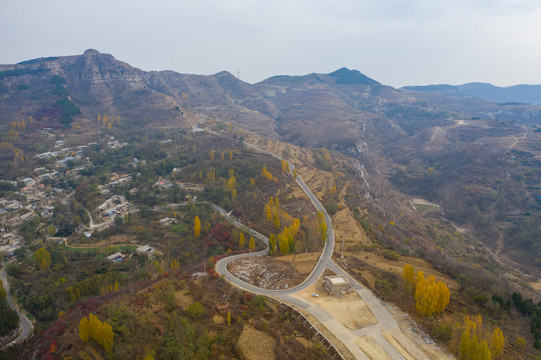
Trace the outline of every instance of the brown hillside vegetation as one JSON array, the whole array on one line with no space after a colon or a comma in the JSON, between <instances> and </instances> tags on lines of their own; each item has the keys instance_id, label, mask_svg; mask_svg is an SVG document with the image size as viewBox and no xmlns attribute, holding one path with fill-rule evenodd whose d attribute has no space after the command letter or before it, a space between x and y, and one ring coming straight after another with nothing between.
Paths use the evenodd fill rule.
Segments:
<instances>
[{"instance_id":1,"label":"brown hillside vegetation","mask_svg":"<svg viewBox=\"0 0 541 360\"><path fill-rule=\"evenodd\" d=\"M262 332L257 330L248 324L246 324L239 339L239 346L244 356L249 360L272 360L276 359L274 352L275 351L276 341L270 336Z\"/></svg>"},{"instance_id":2,"label":"brown hillside vegetation","mask_svg":"<svg viewBox=\"0 0 541 360\"><path fill-rule=\"evenodd\" d=\"M44 355L48 352L74 358L101 358L105 355L91 343L85 344L80 340L77 330L80 317L90 312L96 313L99 318L111 324L115 335L110 357L128 359L142 359L148 354L153 354L154 358L192 358L196 354L215 359L296 359L331 358L324 348L307 333L290 309L269 302L263 298L234 289L220 278L208 277L196 281L175 275L157 278L151 282L92 299L80 304L60 318L48 329L34 337L17 356L13 351L11 358L27 359L32 354ZM201 311L195 311L195 304L199 304ZM223 319L231 317L231 325ZM289 336L293 333L297 334L297 338ZM56 347L51 351L52 342ZM242 355L236 350L241 349Z\"/></svg>"}]
</instances>

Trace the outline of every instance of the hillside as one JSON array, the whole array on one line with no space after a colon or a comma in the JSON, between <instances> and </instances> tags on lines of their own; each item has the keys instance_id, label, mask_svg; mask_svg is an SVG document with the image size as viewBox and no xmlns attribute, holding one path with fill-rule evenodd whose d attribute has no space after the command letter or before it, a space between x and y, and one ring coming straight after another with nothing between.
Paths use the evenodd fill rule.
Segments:
<instances>
[{"instance_id":1,"label":"hillside","mask_svg":"<svg viewBox=\"0 0 541 360\"><path fill-rule=\"evenodd\" d=\"M541 346L541 331L537 331L541 248L538 241L541 231L541 106L512 103L500 104L457 94L449 85L413 90L387 87L356 70L342 68L330 73L272 77L256 84L245 83L226 71L208 76L182 74L170 71L146 72L93 49L81 55L37 59L0 67L0 168L1 224L6 232L15 232L5 239L10 250L14 235L23 246L10 253L17 260L6 268L21 305L34 319L39 336L30 341L28 351L43 354L51 349L80 358L99 357L100 347L81 343L76 333L79 320L90 312L112 324L119 343L113 350L119 359L131 348L141 357L148 353L159 358L195 350L202 354L249 358L254 349L241 342L244 332L263 339L264 344L283 344L271 351L276 358L310 357L327 353L311 337L276 304L238 292L219 279L194 280L187 275L211 268L223 255L264 248L252 238L253 230L275 238L274 254L254 264L246 260L235 263L235 271L256 284L286 289L301 282L311 271L328 235L321 217L294 179L300 175L332 218L337 260L367 287L411 313L416 312L412 299L405 301L401 270L411 262L444 280L453 290L449 307L441 319L448 332L464 311L481 314L529 346L506 346L506 357L536 353ZM414 315L447 349L457 350L459 332L440 338L431 319ZM147 347L134 340L143 335L125 329L126 324L139 324L153 318L146 331L152 334ZM226 213L253 229L240 230L223 220ZM148 244L158 252L156 258L148 258L134 248ZM194 316L187 310L195 301L203 304L205 316ZM166 320L171 313L181 321L182 332ZM116 251L122 251L126 261L106 260ZM288 162L295 166L296 175L288 171ZM228 311L232 317L231 326L225 324ZM221 215L208 202L224 209ZM315 301L310 291L304 300ZM361 348L371 348L364 338ZM256 269L246 276L246 267ZM57 344L48 340L59 335Z\"/></svg>"},{"instance_id":2,"label":"hillside","mask_svg":"<svg viewBox=\"0 0 541 360\"><path fill-rule=\"evenodd\" d=\"M480 100L499 103L503 105L512 103L521 104L541 105L541 85L518 85L506 87L500 87L485 83L469 83L461 85L449 85L445 84L437 85L415 86L406 86L402 89L412 91L437 93L459 99L475 101L480 101Z\"/></svg>"},{"instance_id":3,"label":"hillside","mask_svg":"<svg viewBox=\"0 0 541 360\"><path fill-rule=\"evenodd\" d=\"M0 175L11 175L16 164L22 174L38 165L32 155L45 150L41 144L47 136L41 129L72 129L64 133L82 140L106 126L121 130L133 127L188 128L207 119L221 120L263 136L309 147L324 147L355 157L370 171L382 174L403 193L436 202L443 208L447 218L481 238L494 252L513 256L517 262L525 255L533 261L541 255L533 240L538 232L539 182L539 132L534 131L541 122L541 107L509 103L504 105L456 95L475 89L486 89L483 84L470 84L459 87L443 85L404 91L385 86L355 70L343 68L331 73L273 77L256 84L245 83L225 71L209 76L181 74L170 71L144 72L97 50L88 50L82 55L31 60L18 64L0 66L0 127L4 130L0 155L3 164Z\"/></svg>"}]
</instances>

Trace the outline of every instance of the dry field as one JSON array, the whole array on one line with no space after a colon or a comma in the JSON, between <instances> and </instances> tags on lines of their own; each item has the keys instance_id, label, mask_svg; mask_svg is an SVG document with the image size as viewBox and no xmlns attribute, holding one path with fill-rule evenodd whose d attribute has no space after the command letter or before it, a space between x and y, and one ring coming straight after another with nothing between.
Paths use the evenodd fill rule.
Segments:
<instances>
[{"instance_id":1,"label":"dry field","mask_svg":"<svg viewBox=\"0 0 541 360\"><path fill-rule=\"evenodd\" d=\"M264 333L255 329L251 325L246 324L242 333L239 339L239 343L238 344L241 351L245 358L249 360L275 360L275 355L274 353L276 344L276 340Z\"/></svg>"}]
</instances>

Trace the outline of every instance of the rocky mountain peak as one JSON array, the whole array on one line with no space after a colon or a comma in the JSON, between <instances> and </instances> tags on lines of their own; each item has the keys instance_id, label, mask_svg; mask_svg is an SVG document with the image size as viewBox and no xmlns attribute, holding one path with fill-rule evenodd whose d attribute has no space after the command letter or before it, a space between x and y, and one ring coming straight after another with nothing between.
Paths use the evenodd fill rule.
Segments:
<instances>
[{"instance_id":1,"label":"rocky mountain peak","mask_svg":"<svg viewBox=\"0 0 541 360\"><path fill-rule=\"evenodd\" d=\"M339 69L327 75L336 78L337 83L342 84L359 84L372 85L376 85L380 84L380 83L368 77L357 70L351 70L345 67Z\"/></svg>"},{"instance_id":2,"label":"rocky mountain peak","mask_svg":"<svg viewBox=\"0 0 541 360\"><path fill-rule=\"evenodd\" d=\"M100 55L100 52L98 50L92 49L87 49L83 54L83 56L88 57L99 55Z\"/></svg>"}]
</instances>

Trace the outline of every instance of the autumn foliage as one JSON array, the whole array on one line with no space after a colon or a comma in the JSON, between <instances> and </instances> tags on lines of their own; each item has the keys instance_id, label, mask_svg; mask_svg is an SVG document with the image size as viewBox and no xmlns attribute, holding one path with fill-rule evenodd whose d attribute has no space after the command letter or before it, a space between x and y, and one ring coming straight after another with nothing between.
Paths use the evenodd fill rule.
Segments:
<instances>
[{"instance_id":1,"label":"autumn foliage","mask_svg":"<svg viewBox=\"0 0 541 360\"><path fill-rule=\"evenodd\" d=\"M262 173L261 175L264 179L269 180L276 180L273 176L267 169L264 165L262 168Z\"/></svg>"},{"instance_id":2,"label":"autumn foliage","mask_svg":"<svg viewBox=\"0 0 541 360\"><path fill-rule=\"evenodd\" d=\"M505 341L504 335L499 327L495 327L494 331L491 333L484 328L481 314L470 318L470 316L466 316L463 323L460 327L462 331L459 346L459 358L466 360L486 360L497 359L502 353Z\"/></svg>"},{"instance_id":3,"label":"autumn foliage","mask_svg":"<svg viewBox=\"0 0 541 360\"><path fill-rule=\"evenodd\" d=\"M201 224L200 220L198 216L195 216L194 221L194 235L197 239L200 235L201 229Z\"/></svg>"},{"instance_id":4,"label":"autumn foliage","mask_svg":"<svg viewBox=\"0 0 541 360\"><path fill-rule=\"evenodd\" d=\"M450 293L446 284L442 281L436 281L434 274L426 278L422 271L418 271L416 275L415 274L413 266L406 264L402 275L404 282L404 287L406 295L411 296L413 295L416 301L415 305L420 314L424 316L432 316L443 312L446 308L449 302Z\"/></svg>"},{"instance_id":5,"label":"autumn foliage","mask_svg":"<svg viewBox=\"0 0 541 360\"><path fill-rule=\"evenodd\" d=\"M36 266L37 267L41 270L44 270L48 268L51 264L51 257L50 253L44 248L42 247L35 252L34 257L35 262Z\"/></svg>"},{"instance_id":6,"label":"autumn foliage","mask_svg":"<svg viewBox=\"0 0 541 360\"><path fill-rule=\"evenodd\" d=\"M86 343L91 340L95 341L99 345L103 347L108 354L111 350L113 345L114 337L114 333L110 324L101 321L94 315L91 312L88 317L84 317L80 320L79 327L79 334L82 341Z\"/></svg>"}]
</instances>

